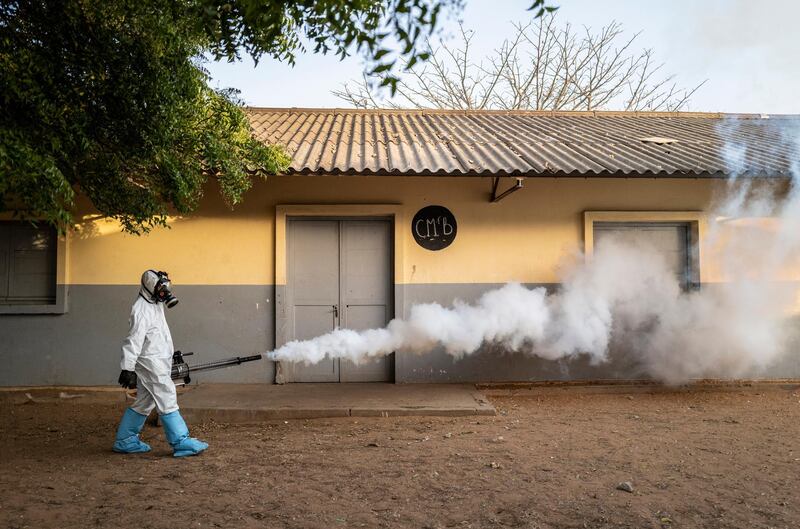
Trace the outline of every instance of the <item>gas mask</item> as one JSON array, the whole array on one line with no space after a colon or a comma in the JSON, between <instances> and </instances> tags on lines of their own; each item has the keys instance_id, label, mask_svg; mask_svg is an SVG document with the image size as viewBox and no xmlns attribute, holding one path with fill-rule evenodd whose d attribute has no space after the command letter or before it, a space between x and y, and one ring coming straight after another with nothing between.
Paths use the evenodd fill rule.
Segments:
<instances>
[{"instance_id":1,"label":"gas mask","mask_svg":"<svg viewBox=\"0 0 800 529\"><path fill-rule=\"evenodd\" d=\"M171 308L178 304L178 300L171 290L171 283L167 272L162 271L148 270L143 274L141 282L142 288L149 296L143 296L148 301L152 303L159 302L163 302L167 308Z\"/></svg>"}]
</instances>

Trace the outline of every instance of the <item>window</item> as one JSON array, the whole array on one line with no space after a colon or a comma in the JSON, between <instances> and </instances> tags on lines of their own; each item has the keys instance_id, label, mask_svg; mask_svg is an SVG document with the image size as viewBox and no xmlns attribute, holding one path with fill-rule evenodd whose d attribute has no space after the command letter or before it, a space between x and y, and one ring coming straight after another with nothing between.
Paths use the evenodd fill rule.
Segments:
<instances>
[{"instance_id":1,"label":"window","mask_svg":"<svg viewBox=\"0 0 800 529\"><path fill-rule=\"evenodd\" d=\"M667 267L675 274L676 278L683 289L690 289L693 282L691 245L690 238L690 226L686 223L646 222L595 222L594 227L594 248L600 248L605 244L621 243L637 247L647 251L652 251L662 256Z\"/></svg>"},{"instance_id":2,"label":"window","mask_svg":"<svg viewBox=\"0 0 800 529\"><path fill-rule=\"evenodd\" d=\"M674 271L679 282L684 289L693 290L700 287L702 281L707 281L701 258L702 244L706 233L708 220L705 213L698 211L584 211L584 243L587 256L591 256L597 244L603 244L603 239L619 238L634 244L646 244L665 257L668 266Z\"/></svg>"},{"instance_id":3,"label":"window","mask_svg":"<svg viewBox=\"0 0 800 529\"><path fill-rule=\"evenodd\" d=\"M36 226L23 222L0 222L0 305L41 305L56 303L57 243L56 231L52 227Z\"/></svg>"}]
</instances>

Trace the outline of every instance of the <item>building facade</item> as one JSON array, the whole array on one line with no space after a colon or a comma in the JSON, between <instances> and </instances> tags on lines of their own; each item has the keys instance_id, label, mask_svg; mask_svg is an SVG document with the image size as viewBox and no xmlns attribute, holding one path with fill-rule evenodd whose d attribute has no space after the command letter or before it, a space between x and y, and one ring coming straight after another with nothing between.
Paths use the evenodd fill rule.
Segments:
<instances>
[{"instance_id":1,"label":"building facade","mask_svg":"<svg viewBox=\"0 0 800 529\"><path fill-rule=\"evenodd\" d=\"M75 229L62 239L44 229L0 221L0 244L4 249L6 291L0 290L0 386L113 384L118 373L119 353L142 271L150 268L168 271L181 303L167 313L176 348L195 352L194 363L268 351L293 339L314 337L337 326L372 329L404 315L415 303L469 301L509 281L558 289L560 266L578 250L591 254L595 241L609 231L628 230L658 239L688 284L708 285L722 280L700 245L710 203L725 187L730 173L723 158L719 115L636 114L475 113L251 109L253 128L262 140L285 144L294 157L290 173L256 182L241 206L228 210L211 184L198 211L190 217L170 217L169 226L142 237L124 234L117 223L99 217L84 203ZM437 349L421 355L402 353L363 366L335 360L311 366L259 362L206 375L201 380L259 383L320 381L455 382L642 378L635 365L624 363L590 364L588 360L548 361L487 346L480 353L457 360ZM758 146L770 141L756 118L739 117L748 124L753 160L750 169L774 178L788 178L790 162L774 153L760 166ZM766 374L783 377L800 375L796 359Z\"/></svg>"}]
</instances>

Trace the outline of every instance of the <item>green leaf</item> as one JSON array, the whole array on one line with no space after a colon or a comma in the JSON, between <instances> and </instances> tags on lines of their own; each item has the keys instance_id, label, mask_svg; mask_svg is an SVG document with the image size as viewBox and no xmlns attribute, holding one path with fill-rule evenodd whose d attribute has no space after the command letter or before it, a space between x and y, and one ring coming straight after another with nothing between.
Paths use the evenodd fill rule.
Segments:
<instances>
[{"instance_id":1,"label":"green leaf","mask_svg":"<svg viewBox=\"0 0 800 529\"><path fill-rule=\"evenodd\" d=\"M373 68L373 70L369 73L373 75L379 74L383 72L389 71L392 67L394 63L388 63L384 64L381 64Z\"/></svg>"}]
</instances>

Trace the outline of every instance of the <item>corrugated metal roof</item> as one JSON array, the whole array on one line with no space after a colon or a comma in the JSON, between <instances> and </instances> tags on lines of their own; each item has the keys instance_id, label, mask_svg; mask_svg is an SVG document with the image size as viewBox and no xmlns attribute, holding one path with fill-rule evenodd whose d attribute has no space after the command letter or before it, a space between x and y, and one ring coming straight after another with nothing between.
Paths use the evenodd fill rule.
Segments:
<instances>
[{"instance_id":1,"label":"corrugated metal roof","mask_svg":"<svg viewBox=\"0 0 800 529\"><path fill-rule=\"evenodd\" d=\"M798 163L798 143L792 140L794 131L800 139L800 116L776 116L699 113L474 111L305 109L249 108L248 113L257 138L264 142L282 144L293 156L290 173L317 174L354 174L538 176L728 176L739 173L763 176L784 176L790 174L793 164Z\"/></svg>"}]
</instances>

